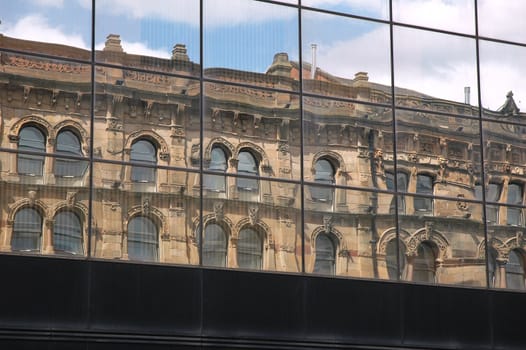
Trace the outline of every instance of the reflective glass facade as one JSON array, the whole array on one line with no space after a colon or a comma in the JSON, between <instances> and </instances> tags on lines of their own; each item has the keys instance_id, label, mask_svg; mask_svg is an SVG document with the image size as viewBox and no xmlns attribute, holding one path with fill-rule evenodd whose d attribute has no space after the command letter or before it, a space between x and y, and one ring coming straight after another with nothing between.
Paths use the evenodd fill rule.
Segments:
<instances>
[{"instance_id":1,"label":"reflective glass facade","mask_svg":"<svg viewBox=\"0 0 526 350\"><path fill-rule=\"evenodd\" d=\"M525 202L526 168L526 121L520 105L526 91L522 82L526 45L522 21L506 21L507 16L526 10L523 2L390 0L360 1L155 0L144 2L98 0L94 1L35 2L1 2L0 53L0 253L24 254L170 265L185 265L457 286L524 290L526 274Z\"/></svg>"}]
</instances>

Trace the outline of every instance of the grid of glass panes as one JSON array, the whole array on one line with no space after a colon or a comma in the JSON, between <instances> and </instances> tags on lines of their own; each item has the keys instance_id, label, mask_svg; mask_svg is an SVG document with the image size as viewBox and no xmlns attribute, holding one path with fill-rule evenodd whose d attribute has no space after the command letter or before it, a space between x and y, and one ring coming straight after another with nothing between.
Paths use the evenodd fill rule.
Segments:
<instances>
[{"instance_id":1,"label":"grid of glass panes","mask_svg":"<svg viewBox=\"0 0 526 350\"><path fill-rule=\"evenodd\" d=\"M526 46L519 35L524 24L501 20L518 9L486 0L449 2L423 1L420 8L405 0L378 0L362 6L345 3L246 0L233 5L225 0L167 1L163 8L111 8L101 0L92 8L63 8L74 12L79 33L59 32L72 24L43 5L38 9L47 22L34 22L11 4L0 5L7 17L0 45L8 83L3 83L4 137L1 141L3 193L15 193L15 205L2 198L5 251L77 255L145 261L387 279L484 287L525 288L524 196L526 148L522 142L526 129L520 103L525 91L519 83ZM19 28L42 25L42 35L30 36ZM91 24L96 22L95 37L91 39ZM437 14L431 18L419 15L423 12Z\"/></svg>"}]
</instances>

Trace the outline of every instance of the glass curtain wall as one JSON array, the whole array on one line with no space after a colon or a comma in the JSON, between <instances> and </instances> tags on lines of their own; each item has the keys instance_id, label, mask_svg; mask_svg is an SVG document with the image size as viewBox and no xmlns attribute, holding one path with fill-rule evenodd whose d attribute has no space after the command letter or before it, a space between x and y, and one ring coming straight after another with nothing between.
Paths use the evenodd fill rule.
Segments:
<instances>
[{"instance_id":1,"label":"glass curtain wall","mask_svg":"<svg viewBox=\"0 0 526 350\"><path fill-rule=\"evenodd\" d=\"M525 289L525 269L526 116L521 105L526 89L519 78L525 76L526 44L521 21L507 21L526 7L518 2L425 0L319 1L214 0L145 2L73 1L54 3L25 0L0 4L3 16L0 31L0 126L0 252L7 254L62 255L72 258L113 259L144 263L201 265L210 268L259 270L488 288Z\"/></svg>"}]
</instances>

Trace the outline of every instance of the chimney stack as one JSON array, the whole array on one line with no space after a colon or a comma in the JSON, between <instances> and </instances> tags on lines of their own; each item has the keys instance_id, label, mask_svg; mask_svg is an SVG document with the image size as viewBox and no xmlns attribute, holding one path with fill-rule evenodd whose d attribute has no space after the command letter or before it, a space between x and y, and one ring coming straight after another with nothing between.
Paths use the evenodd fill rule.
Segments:
<instances>
[{"instance_id":1,"label":"chimney stack","mask_svg":"<svg viewBox=\"0 0 526 350\"><path fill-rule=\"evenodd\" d=\"M316 64L316 53L317 45L315 44L311 44L312 57L311 66L311 71L310 78L313 79L315 78L316 70L317 69Z\"/></svg>"}]
</instances>

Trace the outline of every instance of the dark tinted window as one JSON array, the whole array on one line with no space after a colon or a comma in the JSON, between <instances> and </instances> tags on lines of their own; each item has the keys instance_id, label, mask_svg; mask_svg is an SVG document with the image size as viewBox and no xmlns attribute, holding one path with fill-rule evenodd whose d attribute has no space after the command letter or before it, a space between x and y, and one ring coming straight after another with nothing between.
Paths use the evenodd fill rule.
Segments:
<instances>
[{"instance_id":1,"label":"dark tinted window","mask_svg":"<svg viewBox=\"0 0 526 350\"><path fill-rule=\"evenodd\" d=\"M221 226L217 224L210 224L206 226L203 241L202 253L203 253L202 263L206 266L217 266L221 267L225 266L226 262L227 244L227 237L225 232Z\"/></svg>"},{"instance_id":2,"label":"dark tinted window","mask_svg":"<svg viewBox=\"0 0 526 350\"><path fill-rule=\"evenodd\" d=\"M313 272L323 274L335 274L335 246L330 236L324 233L317 234L315 247L316 251L316 255Z\"/></svg>"},{"instance_id":3,"label":"dark tinted window","mask_svg":"<svg viewBox=\"0 0 526 350\"><path fill-rule=\"evenodd\" d=\"M315 171L314 176L314 181L319 183L328 184L334 184L334 168L328 160L324 159L321 159L316 162L314 167ZM317 201L328 202L332 201L334 189L330 187L325 187L313 186L310 187L311 195L312 199Z\"/></svg>"},{"instance_id":4,"label":"dark tinted window","mask_svg":"<svg viewBox=\"0 0 526 350\"><path fill-rule=\"evenodd\" d=\"M261 269L262 265L262 242L259 234L254 230L250 228L245 228L240 231L239 236L237 248L237 256L238 266L242 268L257 269Z\"/></svg>"},{"instance_id":5,"label":"dark tinted window","mask_svg":"<svg viewBox=\"0 0 526 350\"><path fill-rule=\"evenodd\" d=\"M254 156L250 152L246 151L240 151L238 158L238 168L237 170L238 174L247 175L257 176L259 174L258 169L258 164ZM242 190L251 191L257 191L259 188L257 179L237 178L236 181L238 189Z\"/></svg>"},{"instance_id":6,"label":"dark tinted window","mask_svg":"<svg viewBox=\"0 0 526 350\"><path fill-rule=\"evenodd\" d=\"M514 289L525 289L524 272L524 263L523 258L521 253L515 250L511 250L509 254L509 258L506 267L506 278L507 288Z\"/></svg>"},{"instance_id":7,"label":"dark tinted window","mask_svg":"<svg viewBox=\"0 0 526 350\"><path fill-rule=\"evenodd\" d=\"M419 174L417 177L417 185L416 190L418 194L422 194L431 195L433 194L433 180L431 176ZM415 211L426 212L430 212L432 209L432 198L428 198L414 197L414 205Z\"/></svg>"},{"instance_id":8,"label":"dark tinted window","mask_svg":"<svg viewBox=\"0 0 526 350\"><path fill-rule=\"evenodd\" d=\"M130 260L155 261L158 259L158 230L153 221L146 217L138 216L131 219L128 224L128 237L127 241L128 245L128 255Z\"/></svg>"},{"instance_id":9,"label":"dark tinted window","mask_svg":"<svg viewBox=\"0 0 526 350\"><path fill-rule=\"evenodd\" d=\"M419 245L417 249L417 255L414 260L413 275L413 280L420 282L434 282L435 276L435 256L433 250L430 245L424 242Z\"/></svg>"},{"instance_id":10,"label":"dark tinted window","mask_svg":"<svg viewBox=\"0 0 526 350\"><path fill-rule=\"evenodd\" d=\"M46 152L45 136L38 128L31 126L27 126L20 129L18 148L20 151L41 152ZM17 171L21 174L41 176L43 174L44 156L34 155L18 154L18 160Z\"/></svg>"},{"instance_id":11,"label":"dark tinted window","mask_svg":"<svg viewBox=\"0 0 526 350\"><path fill-rule=\"evenodd\" d=\"M227 169L227 158L225 152L220 147L214 146L210 153L210 164L208 170L225 173ZM204 188L210 191L225 192L226 188L226 180L224 175L216 175L204 174Z\"/></svg>"},{"instance_id":12,"label":"dark tinted window","mask_svg":"<svg viewBox=\"0 0 526 350\"><path fill-rule=\"evenodd\" d=\"M132 144L130 156L130 161L134 162L138 162L147 163L151 165L155 165L157 158L157 151L155 146L150 142L146 140L138 140ZM133 166L131 170L131 180L135 182L155 182L155 167L147 167Z\"/></svg>"},{"instance_id":13,"label":"dark tinted window","mask_svg":"<svg viewBox=\"0 0 526 350\"><path fill-rule=\"evenodd\" d=\"M55 221L53 227L54 230L53 235L53 243L55 251L65 252L75 254L83 254L82 237L82 226L79 217L73 212L64 211L58 213L55 217Z\"/></svg>"},{"instance_id":14,"label":"dark tinted window","mask_svg":"<svg viewBox=\"0 0 526 350\"><path fill-rule=\"evenodd\" d=\"M17 212L14 219L14 224L11 245L13 251L40 251L41 244L42 224L42 218L38 211L32 208L23 208Z\"/></svg>"},{"instance_id":15,"label":"dark tinted window","mask_svg":"<svg viewBox=\"0 0 526 350\"><path fill-rule=\"evenodd\" d=\"M508 185L508 194L507 203L514 205L522 205L523 191L521 185L512 183ZM522 212L521 208L511 207L507 207L507 224L516 226L521 225L522 221Z\"/></svg>"},{"instance_id":16,"label":"dark tinted window","mask_svg":"<svg viewBox=\"0 0 526 350\"><path fill-rule=\"evenodd\" d=\"M81 143L75 133L69 130L63 130L57 135L56 144L56 153L63 155L74 156L78 157L82 156ZM55 175L65 177L79 177L83 175L87 167L88 162L75 159L60 158L56 158L55 163Z\"/></svg>"}]
</instances>

